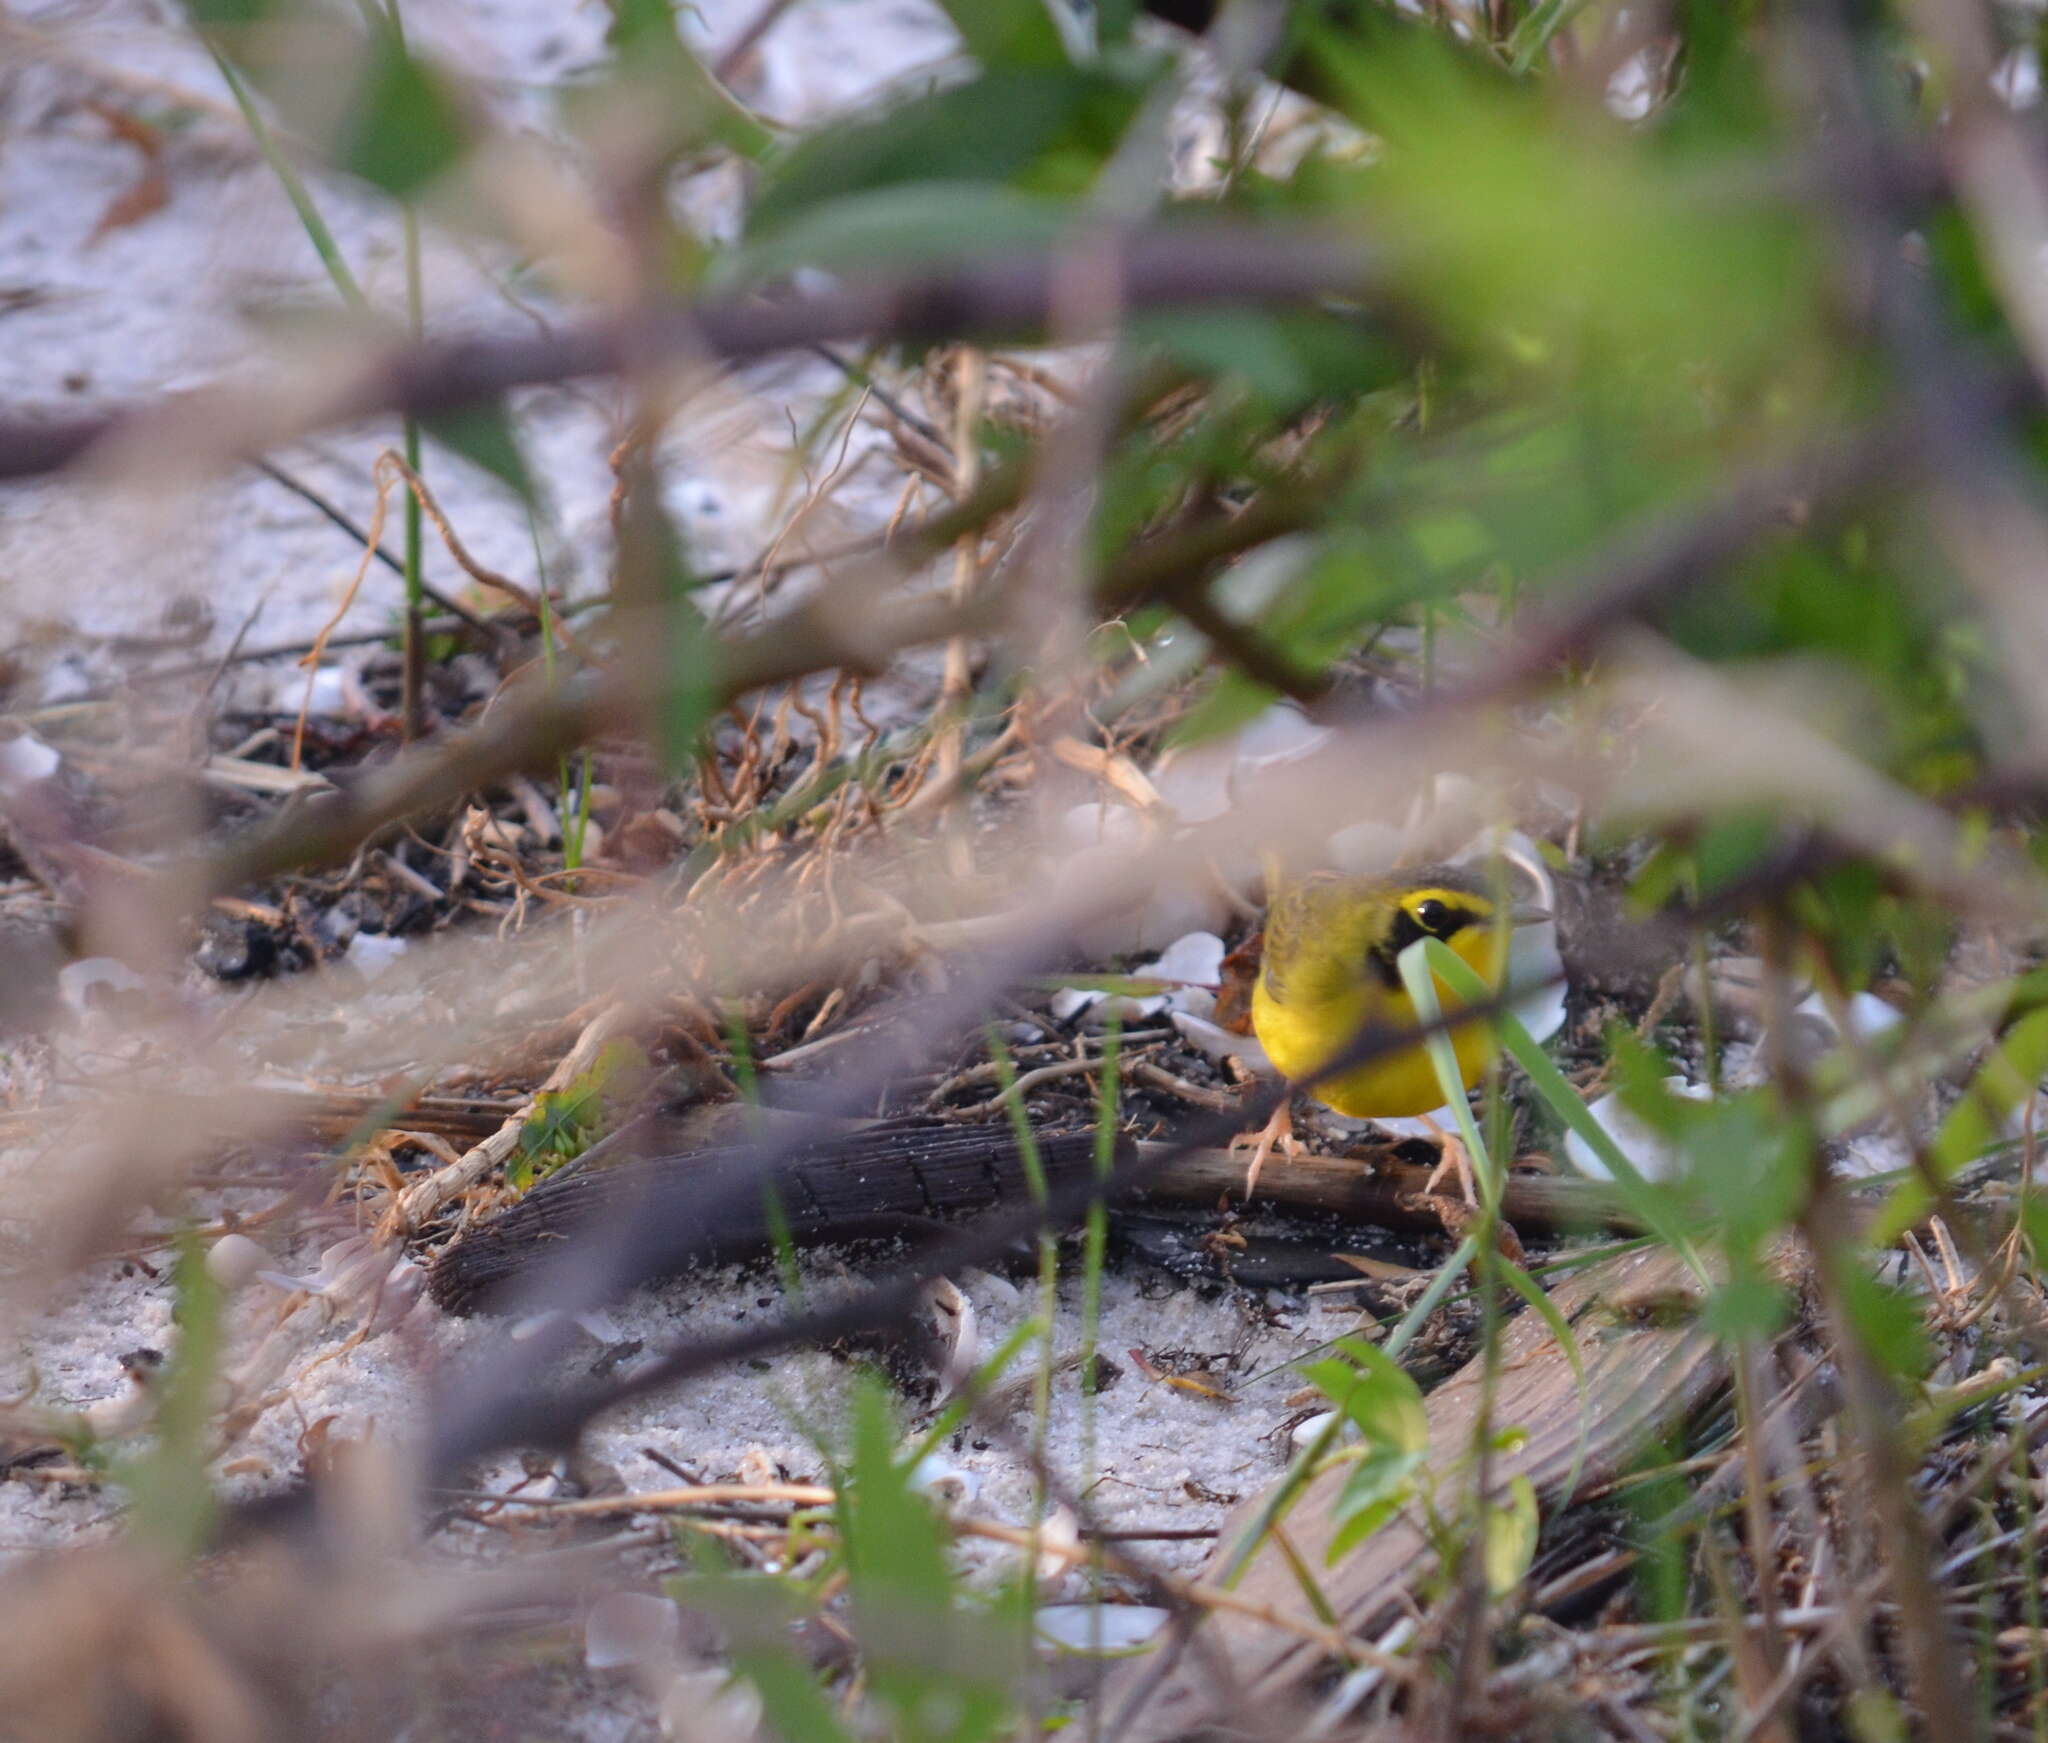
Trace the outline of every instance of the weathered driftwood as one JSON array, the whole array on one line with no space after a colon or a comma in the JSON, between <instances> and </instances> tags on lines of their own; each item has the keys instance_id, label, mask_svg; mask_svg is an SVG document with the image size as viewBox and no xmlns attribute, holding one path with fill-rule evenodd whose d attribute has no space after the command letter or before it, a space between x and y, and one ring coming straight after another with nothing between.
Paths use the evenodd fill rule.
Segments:
<instances>
[{"instance_id":1,"label":"weathered driftwood","mask_svg":"<svg viewBox=\"0 0 2048 1743\"><path fill-rule=\"evenodd\" d=\"M1399 1229L1441 1231L1444 1225L1423 1191L1431 1169L1382 1157L1365 1160L1317 1155L1290 1157L1275 1154L1266 1161L1259 1178L1256 1203L1327 1212L1350 1221ZM1573 1231L1594 1228L1635 1229L1614 1192L1600 1182L1532 1174L1511 1174L1505 1183L1502 1213L1521 1232ZM1247 1156L1223 1149L1201 1149L1179 1157L1148 1177L1137 1196L1150 1201L1199 1205L1242 1200ZM1141 1159L1166 1150L1164 1145L1140 1144ZM1456 1191L1455 1182L1440 1189Z\"/></svg>"},{"instance_id":2,"label":"weathered driftwood","mask_svg":"<svg viewBox=\"0 0 2048 1743\"><path fill-rule=\"evenodd\" d=\"M796 1244L896 1234L1027 1201L1030 1187L1025 1161L1007 1123L976 1125L889 1122L828 1133L797 1145L771 1175L755 1183L760 1151L740 1145L596 1166L551 1178L441 1252L429 1270L429 1289L438 1304L455 1313L487 1308L495 1291L546 1250L605 1219L627 1218L659 1240L640 1265L641 1275L680 1274L694 1265L760 1256L774 1250L778 1221ZM1095 1167L1095 1136L1084 1130L1036 1135L1039 1160L1048 1186L1084 1177Z\"/></svg>"},{"instance_id":3,"label":"weathered driftwood","mask_svg":"<svg viewBox=\"0 0 2048 1743\"><path fill-rule=\"evenodd\" d=\"M1230 1609L1211 1612L1164 1677L1149 1656L1117 1668L1102 1691L1104 1730L1124 1743L1158 1743L1195 1736L1293 1737L1335 1684L1335 1671L1314 1639L1316 1621L1297 1567L1309 1568L1342 1633L1370 1645L1401 1615L1436 1559L1421 1530L1407 1516L1390 1522L1332 1567L1323 1565L1336 1528L1331 1511L1351 1469L1342 1465L1311 1480L1283 1518L1296 1565L1271 1541L1258 1545L1234 1590L1249 1605L1300 1619L1302 1632L1289 1632ZM1528 1438L1492 1460L1496 1493L1518 1474L1529 1477L1546 1512L1619 1475L1642 1447L1681 1424L1726 1382L1727 1366L1717 1342L1671 1304L1687 1298L1686 1272L1667 1251L1626 1254L1589 1268L1555 1290L1553 1300L1573 1325L1586 1370L1581 1462L1582 1395L1568 1358L1541 1317L1525 1311L1505 1331L1490 1421L1495 1428L1520 1427ZM1429 1396L1429 1467L1445 1485L1467 1470L1482 1390L1482 1361L1478 1357ZM1224 1580L1266 1499L1257 1495L1234 1510L1203 1577ZM1438 1496L1446 1511L1455 1497L1445 1489Z\"/></svg>"},{"instance_id":4,"label":"weathered driftwood","mask_svg":"<svg viewBox=\"0 0 2048 1743\"><path fill-rule=\"evenodd\" d=\"M450 1311L471 1312L548 1245L607 1215L626 1215L675 1235L654 1268L673 1275L699 1263L760 1256L773 1248L775 1227L762 1192L735 1190L755 1160L737 1145L715 1144L697 1151L585 1169L549 1180L442 1252L429 1273L433 1297ZM895 1233L1024 1200L1029 1180L1007 1123L969 1126L900 1121L846 1128L806 1142L778 1174L777 1191L790 1236L801 1245ZM1260 1205L1319 1211L1359 1225L1441 1232L1445 1224L1422 1190L1430 1170L1403 1163L1309 1156L1269 1159L1259 1184ZM1168 1145L1124 1145L1119 1159L1127 1169L1135 1155L1147 1163L1139 1201L1207 1206L1242 1198L1245 1157L1225 1150L1200 1150L1162 1162ZM1503 1205L1509 1222L1527 1232L1622 1224L1612 1194L1594 1183L1517 1175L1508 1181ZM1049 1184L1083 1177L1094 1165L1092 1132L1039 1133L1037 1143Z\"/></svg>"}]
</instances>

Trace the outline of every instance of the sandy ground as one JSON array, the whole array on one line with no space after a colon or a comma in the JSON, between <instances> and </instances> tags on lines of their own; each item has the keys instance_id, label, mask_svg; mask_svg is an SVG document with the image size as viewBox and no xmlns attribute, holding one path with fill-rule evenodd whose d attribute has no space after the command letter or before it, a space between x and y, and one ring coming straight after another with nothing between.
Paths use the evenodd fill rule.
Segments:
<instances>
[{"instance_id":1,"label":"sandy ground","mask_svg":"<svg viewBox=\"0 0 2048 1743\"><path fill-rule=\"evenodd\" d=\"M279 188L236 125L216 71L179 26L175 7L138 0L29 0L0 58L0 345L9 404L84 407L272 368L265 319L280 308L333 295ZM330 615L357 565L352 542L267 478L252 473L142 494L67 481L0 491L0 624L15 654L13 708L55 703L117 683L134 656L110 638L154 635L179 601L200 601L212 620L200 651L309 638ZM1206 1526L1280 1467L1293 1376L1278 1366L1350 1322L1298 1299L1184 1288L1118 1271L1106 1283L1100 1345L1118 1371L1102 1398L1090 1499L1110 1524ZM231 1366L276 1337L294 1349L290 1395L265 1414L223 1465L228 1493L250 1494L291 1480L310 1425L339 1440L401 1435L434 1373L504 1328L443 1320L423 1303L399 1324L358 1340L360 1314L252 1281L229 1304ZM713 1479L771 1467L793 1478L817 1477L849 1370L831 1357L806 1353L702 1382L620 1411L591 1437L590 1456L634 1488L672 1482L646 1448ZM750 371L693 404L666 453L667 500L707 566L746 560L759 550L791 498L788 431L840 384L824 364L785 363ZM55 1311L0 1334L0 1393L118 1421L134 1388L123 1359L173 1343L170 1289L161 1272L118 1261L93 1269ZM775 119L802 124L950 52L952 37L935 8L909 0L810 0L767 36L744 93ZM545 130L549 88L600 54L604 11L521 0L408 0L409 29L484 79L509 118ZM519 426L546 495L542 540L555 581L588 584L603 552L611 407L600 390L526 395ZM727 1273L639 1294L613 1311L587 1358L634 1361L681 1338L779 1310L779 1287L757 1274ZM143 166L92 105L106 101L148 112L168 92L192 92L214 113L166 148L167 204L131 225L99 228ZM119 1503L105 1492L18 1481L0 1488L0 1556L114 1530ZM530 578L533 535L509 497L458 463L429 461L444 506L482 561ZM946 1453L965 1504L989 1518L1022 1520L1032 1485L1019 1449L1029 1409L1010 1411L1007 1436L971 1428ZM318 201L374 301L395 308L402 292L396 218L339 183L315 183ZM435 238L426 261L429 330L522 322L481 259ZM366 427L311 441L277 459L360 521L372 515L371 465L396 432ZM1144 1377L1130 1350L1210 1353L1242 1394L1227 1406ZM823 538L880 524L900 478L878 465L852 478L815 532ZM995 1276L961 1277L989 1351L1029 1312L1028 1291ZM1067 1481L1081 1482L1082 1400L1071 1365L1056 1390L1048 1448ZM717 45L754 13L755 0L709 0L689 11L691 31ZM395 580L373 568L347 626L386 623L399 600ZM268 1253L279 1273L310 1274L337 1227ZM730 222L731 189L710 178L687 197L707 226ZM1079 1343L1078 1279L1063 1282L1058 1349ZM1187 1568L1207 1549L1200 1541L1156 1546L1159 1564ZM511 1460L478 1481L533 1492L533 1475ZM463 579L436 548L429 577L455 591ZM865 423L848 436L853 459L883 440ZM812 1260L812 1283L830 1284L839 1260ZM16 1184L48 1158L9 1159Z\"/></svg>"},{"instance_id":2,"label":"sandy ground","mask_svg":"<svg viewBox=\"0 0 2048 1743\"><path fill-rule=\"evenodd\" d=\"M292 307L331 308L336 297L277 183L235 118L217 70L177 21L178 8L139 0L29 0L0 44L0 346L10 407L83 408L219 379L263 380L276 355L266 329ZM230 478L116 492L63 483L0 489L0 624L26 673L16 704L59 701L105 684L120 671L106 638L155 634L176 601L200 601L212 616L211 650L246 632L249 646L307 638L330 616L357 564L353 542L273 481L248 470ZM678 422L663 458L667 502L706 569L742 562L759 553L800 483L789 463L789 433L840 379L824 362L772 363L702 393ZM937 8L904 0L811 0L765 38L743 92L773 119L800 126L950 52L953 39ZM415 0L407 28L490 91L501 118L559 154L551 90L601 57L605 9L503 0ZM517 421L544 498L541 535L552 581L574 590L600 573L613 407L604 389L581 387L522 396ZM428 332L519 328L555 312L503 287L508 264L430 230L424 265ZM508 493L461 462L429 455L429 476L452 520L483 563L531 578L534 536ZM396 211L336 178L314 178L314 197L374 305L403 309L403 263ZM308 442L274 458L365 525L372 511L371 465L397 432L369 426ZM136 222L102 230L102 221L143 172L142 154L113 131L95 104L160 115L182 93L207 115L164 147L165 205ZM850 477L810 533L825 544L886 514L901 483L859 463L882 436L865 422L850 433ZM682 191L691 219L714 235L733 225L736 190L729 176L707 173ZM691 35L715 48L753 16L752 0L714 0L683 9ZM385 623L400 599L396 578L373 568L348 627ZM465 579L437 547L428 579L458 592Z\"/></svg>"}]
</instances>

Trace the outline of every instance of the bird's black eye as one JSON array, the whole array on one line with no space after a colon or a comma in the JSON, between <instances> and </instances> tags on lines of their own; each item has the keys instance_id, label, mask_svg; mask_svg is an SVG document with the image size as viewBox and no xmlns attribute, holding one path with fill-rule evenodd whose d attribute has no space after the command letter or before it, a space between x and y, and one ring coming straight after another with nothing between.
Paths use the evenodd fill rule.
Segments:
<instances>
[{"instance_id":1,"label":"bird's black eye","mask_svg":"<svg viewBox=\"0 0 2048 1743\"><path fill-rule=\"evenodd\" d=\"M1417 922L1429 934L1440 934L1451 916L1444 902L1431 898L1419 903L1414 911Z\"/></svg>"}]
</instances>

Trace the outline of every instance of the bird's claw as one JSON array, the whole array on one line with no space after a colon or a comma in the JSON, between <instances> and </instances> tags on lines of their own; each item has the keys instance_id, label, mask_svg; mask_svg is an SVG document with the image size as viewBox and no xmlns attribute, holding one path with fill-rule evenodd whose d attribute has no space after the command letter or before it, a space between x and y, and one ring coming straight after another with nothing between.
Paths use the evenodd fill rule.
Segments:
<instances>
[{"instance_id":1,"label":"bird's claw","mask_svg":"<svg viewBox=\"0 0 2048 1743\"><path fill-rule=\"evenodd\" d=\"M1244 1199L1247 1204L1253 1197L1259 1175L1266 1161L1276 1148L1289 1157L1305 1154L1308 1147L1293 1133L1290 1103L1284 1099L1275 1109L1266 1126L1256 1133L1239 1133L1231 1139L1228 1148L1234 1154L1250 1147L1252 1153L1245 1177Z\"/></svg>"}]
</instances>

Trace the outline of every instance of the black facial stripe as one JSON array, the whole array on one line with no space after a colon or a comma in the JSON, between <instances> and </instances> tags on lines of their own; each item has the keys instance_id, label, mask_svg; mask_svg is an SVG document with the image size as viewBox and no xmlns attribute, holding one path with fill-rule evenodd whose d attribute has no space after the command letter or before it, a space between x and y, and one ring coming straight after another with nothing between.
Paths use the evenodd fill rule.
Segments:
<instances>
[{"instance_id":1,"label":"black facial stripe","mask_svg":"<svg viewBox=\"0 0 2048 1743\"><path fill-rule=\"evenodd\" d=\"M1390 960L1398 956L1402 950L1426 935L1424 928L1418 919L1403 905L1397 908L1388 937L1382 946Z\"/></svg>"},{"instance_id":2,"label":"black facial stripe","mask_svg":"<svg viewBox=\"0 0 2048 1743\"><path fill-rule=\"evenodd\" d=\"M1447 939L1483 918L1468 908L1439 900L1433 904L1444 911L1432 934L1406 906L1397 907L1388 937L1370 951L1369 962L1377 976L1388 989L1398 989L1402 984L1396 960L1404 949L1426 935Z\"/></svg>"},{"instance_id":3,"label":"black facial stripe","mask_svg":"<svg viewBox=\"0 0 2048 1743\"><path fill-rule=\"evenodd\" d=\"M1370 967L1384 986L1390 990L1399 990L1402 984L1396 961L1397 952L1382 944L1369 951L1367 960Z\"/></svg>"}]
</instances>

